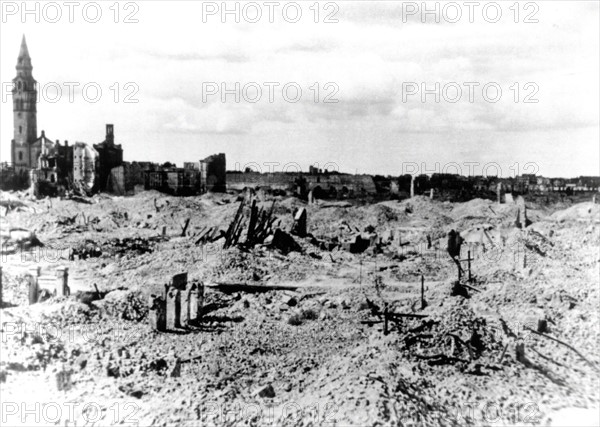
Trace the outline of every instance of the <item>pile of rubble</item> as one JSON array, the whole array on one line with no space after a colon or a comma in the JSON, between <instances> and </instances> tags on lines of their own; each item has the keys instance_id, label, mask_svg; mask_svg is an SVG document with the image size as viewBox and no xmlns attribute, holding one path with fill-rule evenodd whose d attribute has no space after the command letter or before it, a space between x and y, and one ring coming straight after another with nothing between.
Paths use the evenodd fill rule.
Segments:
<instances>
[{"instance_id":1,"label":"pile of rubble","mask_svg":"<svg viewBox=\"0 0 600 427\"><path fill-rule=\"evenodd\" d=\"M148 314L148 308L143 293L139 291L129 290L115 290L108 293L102 298L94 302L94 305L107 315L114 318L139 322L146 318Z\"/></svg>"},{"instance_id":2,"label":"pile of rubble","mask_svg":"<svg viewBox=\"0 0 600 427\"><path fill-rule=\"evenodd\" d=\"M473 363L494 367L501 361L505 349L504 334L499 323L487 318L476 315L464 298L449 298L441 307L437 307L426 319L421 319L419 325L402 325L402 332L403 348L407 357L426 361L429 365L450 364L461 363L467 365Z\"/></svg>"},{"instance_id":3,"label":"pile of rubble","mask_svg":"<svg viewBox=\"0 0 600 427\"><path fill-rule=\"evenodd\" d=\"M89 258L106 257L121 257L125 256L132 257L148 253L152 253L155 249L157 243L164 239L161 237L153 237L149 238L137 237L128 237L124 238L115 238L107 241L101 244L95 241L87 239L78 245L72 248L70 255L71 260L79 259L84 260Z\"/></svg>"}]
</instances>

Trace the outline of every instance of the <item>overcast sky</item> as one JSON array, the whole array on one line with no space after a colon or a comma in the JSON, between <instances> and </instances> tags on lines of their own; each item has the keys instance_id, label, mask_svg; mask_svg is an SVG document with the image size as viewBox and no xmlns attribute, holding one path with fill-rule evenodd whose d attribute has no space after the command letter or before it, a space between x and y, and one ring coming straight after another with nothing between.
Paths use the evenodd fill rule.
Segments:
<instances>
[{"instance_id":1,"label":"overcast sky","mask_svg":"<svg viewBox=\"0 0 600 427\"><path fill-rule=\"evenodd\" d=\"M484 165L498 163L504 176L527 172L553 176L600 175L599 94L599 5L598 1L566 1L521 2L517 18L511 2L498 2L503 16L494 24L495 6L482 11L484 2L474 10L471 24L468 7L458 2L463 17L453 24L458 8L440 6L439 19L415 10L410 2L340 1L320 4L317 24L311 2L299 2L303 16L293 24L296 10L291 6L283 13L284 2L274 8L273 23L269 22L269 7L259 2L263 15L258 23L245 22L256 17L256 8L242 9L239 24L233 15L208 15L218 3L159 1L141 1L126 7L122 1L116 23L113 2L99 2L102 17L94 24L95 9L90 6L83 14L84 1L75 10L70 24L68 8L58 1L63 17L55 24L56 8L40 4L40 22L32 15L11 14L22 2L2 2L3 21L0 25L0 78L3 88L0 116L1 161L10 161L10 142L13 135L12 100L4 83L13 80L22 34L26 35L36 78L45 95L38 105L38 131L53 139L97 143L103 140L105 123L115 124L116 142L123 145L125 160L191 162L218 152L226 153L229 170L254 161L267 169L266 163L296 163L306 170L309 164L335 163L341 171L398 175L419 165L420 172L453 163L461 165L464 174L470 169L480 175ZM232 92L222 103L221 94L206 93L223 83L235 93L235 82L240 82L240 103ZM433 94L421 99L421 83L434 90L440 83L440 103ZM79 84L70 103L68 82ZM62 87L62 97L52 103L56 86ZM272 103L269 99L269 82L276 84ZM103 91L97 102L91 102L96 95L94 84ZM262 98L256 100L256 85L262 87ZM80 89L89 83L86 101ZM462 97L455 103L457 96L456 87L462 87ZM288 102L281 89L288 83ZM470 83L473 90L473 103L469 98ZM488 99L481 93L486 84ZM452 174L457 168L445 167Z\"/></svg>"}]
</instances>

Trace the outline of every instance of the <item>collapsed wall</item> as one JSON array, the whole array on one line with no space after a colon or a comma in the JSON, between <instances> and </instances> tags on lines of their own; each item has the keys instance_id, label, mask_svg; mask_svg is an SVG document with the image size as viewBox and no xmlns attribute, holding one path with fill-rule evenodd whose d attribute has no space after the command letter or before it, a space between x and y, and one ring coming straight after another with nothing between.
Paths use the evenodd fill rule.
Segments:
<instances>
[{"instance_id":1,"label":"collapsed wall","mask_svg":"<svg viewBox=\"0 0 600 427\"><path fill-rule=\"evenodd\" d=\"M227 188L226 157L224 153L220 153L218 154L212 155L200 161L200 172L201 192L225 192Z\"/></svg>"},{"instance_id":2,"label":"collapsed wall","mask_svg":"<svg viewBox=\"0 0 600 427\"><path fill-rule=\"evenodd\" d=\"M304 178L307 192L312 190L316 197L330 195L349 195L350 193L359 194L376 194L376 188L372 176L368 175L334 174L305 174L278 172L270 173L248 172L227 172L227 186L228 190L242 191L246 188L269 188L275 190L291 191L295 190L300 175Z\"/></svg>"}]
</instances>

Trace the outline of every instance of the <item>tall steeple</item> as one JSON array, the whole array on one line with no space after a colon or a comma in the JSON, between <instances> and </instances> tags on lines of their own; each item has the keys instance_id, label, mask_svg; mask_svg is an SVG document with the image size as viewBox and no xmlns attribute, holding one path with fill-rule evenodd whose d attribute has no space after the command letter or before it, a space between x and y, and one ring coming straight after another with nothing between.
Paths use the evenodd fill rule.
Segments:
<instances>
[{"instance_id":1,"label":"tall steeple","mask_svg":"<svg viewBox=\"0 0 600 427\"><path fill-rule=\"evenodd\" d=\"M31 76L32 69L33 69L26 41L25 35L23 35L19 54L17 63L16 68L19 76L22 72L24 76Z\"/></svg>"},{"instance_id":2,"label":"tall steeple","mask_svg":"<svg viewBox=\"0 0 600 427\"><path fill-rule=\"evenodd\" d=\"M13 80L13 87L12 91L13 103L14 137L12 145L12 163L19 169L28 169L34 167L37 160L31 150L31 145L37 138L37 115L36 111L37 95L37 83L32 74L32 65L26 41L25 36L23 35L16 67L17 75Z\"/></svg>"}]
</instances>

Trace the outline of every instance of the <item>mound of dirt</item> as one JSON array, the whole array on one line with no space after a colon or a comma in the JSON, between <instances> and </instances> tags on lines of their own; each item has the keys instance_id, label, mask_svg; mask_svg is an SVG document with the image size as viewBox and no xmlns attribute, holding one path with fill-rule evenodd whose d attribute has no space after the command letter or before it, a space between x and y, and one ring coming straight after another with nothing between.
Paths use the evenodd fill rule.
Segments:
<instances>
[{"instance_id":1,"label":"mound of dirt","mask_svg":"<svg viewBox=\"0 0 600 427\"><path fill-rule=\"evenodd\" d=\"M563 210L556 212L550 216L550 219L559 222L568 222L572 221L600 223L600 204L596 204L589 202L584 203L580 203Z\"/></svg>"}]
</instances>

